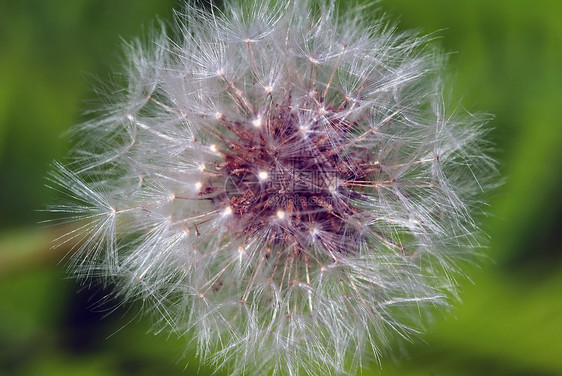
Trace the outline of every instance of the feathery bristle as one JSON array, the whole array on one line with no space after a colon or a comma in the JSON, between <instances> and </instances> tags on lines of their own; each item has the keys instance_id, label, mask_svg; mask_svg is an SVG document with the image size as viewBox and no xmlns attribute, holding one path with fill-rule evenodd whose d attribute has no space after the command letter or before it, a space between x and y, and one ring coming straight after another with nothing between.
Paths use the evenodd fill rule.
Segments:
<instances>
[{"instance_id":1,"label":"feathery bristle","mask_svg":"<svg viewBox=\"0 0 562 376\"><path fill-rule=\"evenodd\" d=\"M334 1L296 0L285 2L229 1L224 11L205 12L188 5L178 16L176 40L154 32L154 44L136 42L127 46L127 87L107 97L112 100L100 117L75 128L79 139L70 167L57 166L56 182L78 203L54 206L52 211L68 213L70 219L87 223L59 241L82 240L70 266L78 277L97 277L113 283L122 299L146 301L145 307L160 314L157 324L196 340L201 357L236 374L349 374L370 358L380 358L396 335L409 340L421 330L429 307L443 305L456 290L455 276L474 255L481 234L472 217L479 196L489 184L495 164L483 151L484 116L448 112L442 88L443 56L420 35L398 32L384 20L367 17L369 10L352 8L340 14Z\"/></svg>"}]
</instances>

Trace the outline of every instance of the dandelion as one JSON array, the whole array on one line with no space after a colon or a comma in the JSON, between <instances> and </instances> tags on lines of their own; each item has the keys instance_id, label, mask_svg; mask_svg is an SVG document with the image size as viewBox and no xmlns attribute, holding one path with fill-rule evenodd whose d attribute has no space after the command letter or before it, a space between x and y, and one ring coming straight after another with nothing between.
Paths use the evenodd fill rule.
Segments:
<instances>
[{"instance_id":1,"label":"dandelion","mask_svg":"<svg viewBox=\"0 0 562 376\"><path fill-rule=\"evenodd\" d=\"M428 38L411 32L399 33L384 20L369 18L366 8L352 7L340 12L333 0L268 1L232 0L221 10L201 11L189 5L177 16L176 37L168 38L164 31L155 32L148 44L137 41L127 46L126 88L110 94L98 117L74 128L78 141L70 164L57 166L53 178L58 188L66 192L68 203L51 207L79 226L58 241L76 243L69 266L77 277L112 283L119 299L144 302L143 307L156 317L156 328L184 335L194 341L201 357L236 374L349 374L370 359L382 357L397 336L409 340L420 332L432 306L445 306L456 291L455 279L465 262L473 259L480 232L472 216L495 165L483 151L484 116L448 110L442 79L444 56L428 45Z\"/></svg>"}]
</instances>

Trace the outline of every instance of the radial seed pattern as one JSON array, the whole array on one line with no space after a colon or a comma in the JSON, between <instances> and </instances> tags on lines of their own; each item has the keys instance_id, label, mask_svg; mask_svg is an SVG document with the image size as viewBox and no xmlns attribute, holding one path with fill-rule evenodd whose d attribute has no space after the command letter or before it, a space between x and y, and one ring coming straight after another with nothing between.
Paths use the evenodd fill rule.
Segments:
<instances>
[{"instance_id":1,"label":"radial seed pattern","mask_svg":"<svg viewBox=\"0 0 562 376\"><path fill-rule=\"evenodd\" d=\"M120 299L141 300L157 319L156 326L195 338L201 356L218 365L227 364L234 374L341 374L353 371L368 353L378 358L395 334L409 338L422 328L424 307L446 304L446 298L455 292L454 277L462 261L472 258L478 232L469 214L494 164L480 149L483 118L446 112L441 81L442 59L424 38L411 33L398 33L385 22L364 17L365 9L355 8L340 14L332 1L298 1L283 2L231 1L224 12L207 12L188 7L178 18L179 39L171 40L162 34L145 46L141 41L128 45L127 89L110 95L111 102L98 117L75 128L80 137L70 166L59 166L55 179L73 201L53 207L53 211L70 213L70 221L84 219L79 229L62 237L60 242L80 240L71 265L73 272L84 278L99 277L114 284Z\"/></svg>"}]
</instances>

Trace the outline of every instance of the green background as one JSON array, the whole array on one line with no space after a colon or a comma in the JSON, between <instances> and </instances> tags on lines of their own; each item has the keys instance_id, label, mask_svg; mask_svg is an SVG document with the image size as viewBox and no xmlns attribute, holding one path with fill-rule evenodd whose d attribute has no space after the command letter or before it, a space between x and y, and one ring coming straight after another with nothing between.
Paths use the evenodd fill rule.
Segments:
<instances>
[{"instance_id":1,"label":"green background","mask_svg":"<svg viewBox=\"0 0 562 376\"><path fill-rule=\"evenodd\" d=\"M454 76L455 94L469 111L494 113L492 137L498 147L497 156L506 183L491 196L490 214L484 225L491 238L487 261L470 271L471 281L463 283L462 304L456 304L449 312L438 315L429 333L416 343L406 346L408 352L396 351L396 361L389 359L364 371L365 375L562 375L562 189L562 3L558 0L521 1L517 0L385 0L379 5L404 29L415 29L438 36L437 43L450 53L450 66ZM149 334L150 320L135 317L136 306L118 310L104 319L106 313L91 308L101 296L66 278L63 266L57 263L63 255L48 249L53 230L36 224L48 216L38 210L54 199L54 193L45 187L45 176L53 159L62 160L68 149L68 139L60 136L65 130L85 118L81 114L88 106L87 100L95 98L96 77L104 78L120 63L121 42L140 35L157 17L171 21L171 8L179 8L179 1L155 0L0 0L0 375L99 375L210 374L211 370L200 366L192 354L183 354L184 340Z\"/></svg>"}]
</instances>

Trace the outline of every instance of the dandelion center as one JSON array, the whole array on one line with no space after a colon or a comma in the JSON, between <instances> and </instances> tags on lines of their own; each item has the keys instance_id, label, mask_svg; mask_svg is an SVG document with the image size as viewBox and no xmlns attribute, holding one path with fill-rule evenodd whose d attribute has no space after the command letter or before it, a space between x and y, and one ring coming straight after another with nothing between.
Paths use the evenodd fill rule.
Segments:
<instances>
[{"instance_id":1,"label":"dandelion center","mask_svg":"<svg viewBox=\"0 0 562 376\"><path fill-rule=\"evenodd\" d=\"M369 162L372 151L354 145L352 131L355 124L346 120L344 114L353 105L347 102L341 104L331 117L319 116L326 114L326 108L299 108L288 104L285 98L281 104L272 104L266 107L260 120L264 125L257 130L224 118L218 126L225 129L223 159L218 164L217 173L208 182L208 186L201 188L200 195L212 197L216 207L229 206L233 214L228 225L234 236L242 238L244 242L251 243L256 237L280 249L295 248L300 252L310 247L311 238L306 236L310 228L321 227L327 235L321 238L329 252L354 252L359 235L357 230L347 219L360 211L352 205L352 199L358 195L354 189L381 171ZM311 135L304 139L300 134L303 118ZM206 187L224 185L225 189L206 195ZM273 217L286 220L283 225L272 226L269 220ZM264 231L268 236L263 238Z\"/></svg>"}]
</instances>

